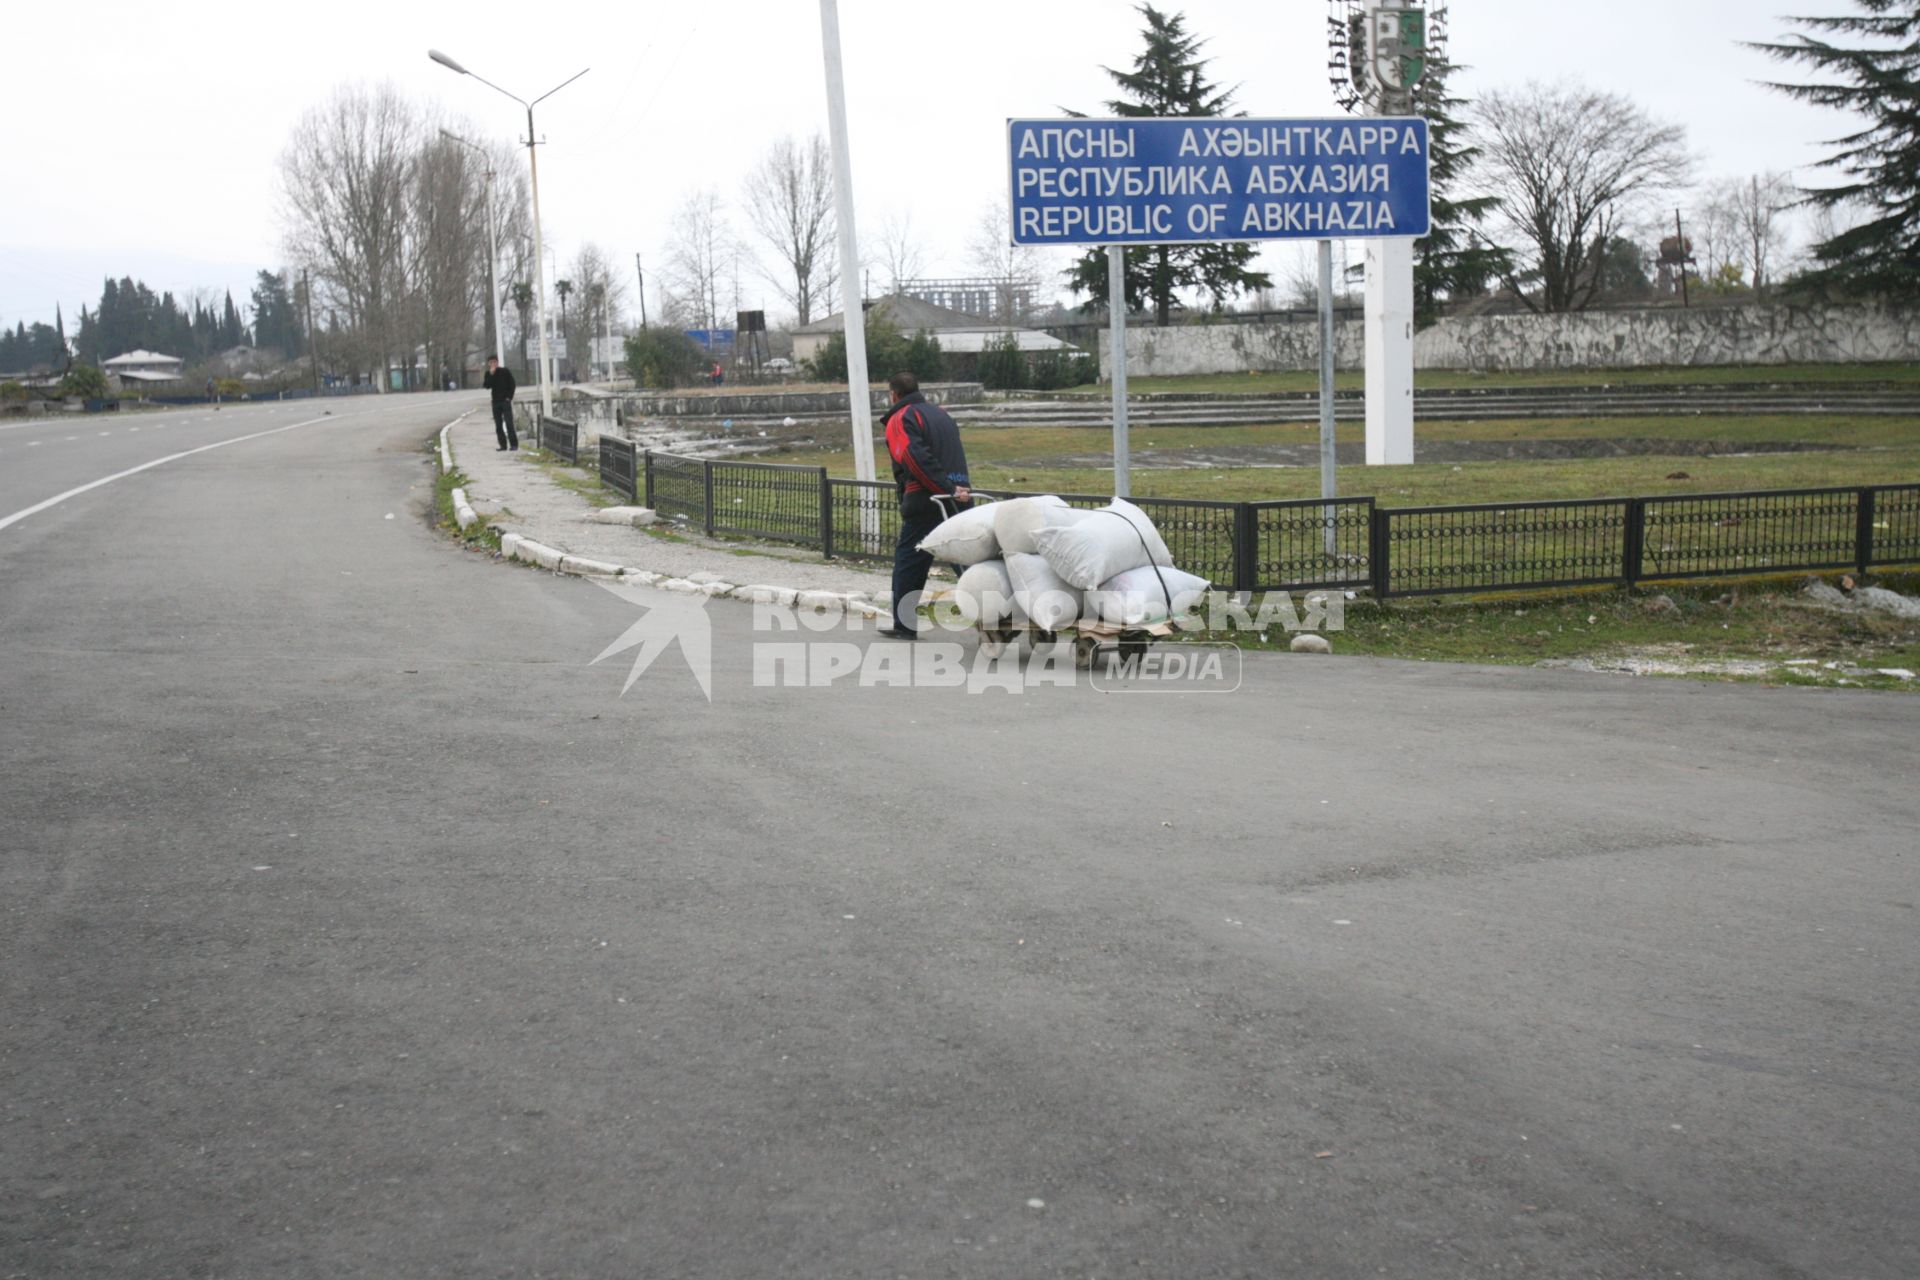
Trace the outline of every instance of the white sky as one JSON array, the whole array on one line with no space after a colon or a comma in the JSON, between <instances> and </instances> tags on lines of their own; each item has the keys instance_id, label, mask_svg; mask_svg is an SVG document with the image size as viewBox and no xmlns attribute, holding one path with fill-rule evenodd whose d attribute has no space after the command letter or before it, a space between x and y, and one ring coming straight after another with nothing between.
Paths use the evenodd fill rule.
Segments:
<instances>
[{"instance_id":1,"label":"white sky","mask_svg":"<svg viewBox=\"0 0 1920 1280\"><path fill-rule=\"evenodd\" d=\"M343 3L296 9L204 0L169 6L113 2L89 5L80 35L72 12L44 4L12 6L0 103L15 126L0 214L0 323L43 320L97 301L103 276L134 275L158 290L231 289L242 308L256 268L280 264L274 164L295 120L343 80L388 80L504 139L524 131L517 104L427 60L430 45L527 98L589 65L591 73L540 107L542 208L548 239L565 261L583 239L597 241L627 265L636 251L660 261L672 211L687 191L710 183L731 201L748 166L772 137L826 128L818 7L812 0L733 0L710 4ZM1138 46L1139 17L1125 0L841 0L854 170L863 233L889 213L909 213L933 271L967 271L967 241L986 204L1005 187L1005 118L1055 115L1062 106L1094 111L1112 89L1099 65L1126 66ZM1757 86L1776 66L1736 41L1775 38L1787 29L1773 11L1845 11L1850 0L1628 0L1571 8L1538 0L1454 0L1452 52L1464 91L1570 76L1629 95L1658 117L1686 124L1702 177L1807 168L1846 121ZM1169 0L1210 43L1214 79L1239 86L1238 106L1254 115L1333 115L1324 67L1324 0ZM771 289L746 276L743 303L785 312Z\"/></svg>"}]
</instances>

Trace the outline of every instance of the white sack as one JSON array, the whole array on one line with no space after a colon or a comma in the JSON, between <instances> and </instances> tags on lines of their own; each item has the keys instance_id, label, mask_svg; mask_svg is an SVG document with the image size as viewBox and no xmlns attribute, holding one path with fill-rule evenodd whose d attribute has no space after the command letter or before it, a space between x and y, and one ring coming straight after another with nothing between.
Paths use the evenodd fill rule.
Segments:
<instances>
[{"instance_id":1,"label":"white sack","mask_svg":"<svg viewBox=\"0 0 1920 1280\"><path fill-rule=\"evenodd\" d=\"M1141 566L1116 575L1085 595L1087 612L1103 621L1120 626L1132 626L1161 621L1186 613L1204 600L1209 583L1202 578L1172 567Z\"/></svg>"},{"instance_id":2,"label":"white sack","mask_svg":"<svg viewBox=\"0 0 1920 1280\"><path fill-rule=\"evenodd\" d=\"M1071 626L1080 619L1083 607L1081 592L1075 589L1056 574L1044 557L1037 555L1016 554L1006 557L1005 563L1012 585L1016 606L1039 628L1052 632Z\"/></svg>"},{"instance_id":3,"label":"white sack","mask_svg":"<svg viewBox=\"0 0 1920 1280\"><path fill-rule=\"evenodd\" d=\"M963 623L990 628L1004 626L1015 610L1014 591L1007 567L1001 559L990 559L966 568L953 591L951 599L955 612Z\"/></svg>"},{"instance_id":4,"label":"white sack","mask_svg":"<svg viewBox=\"0 0 1920 1280\"><path fill-rule=\"evenodd\" d=\"M1071 525L1090 513L1069 506L1063 499L1052 495L1007 500L993 504L995 534L1003 554L1035 554L1039 551L1032 537L1038 529L1051 525Z\"/></svg>"},{"instance_id":5,"label":"white sack","mask_svg":"<svg viewBox=\"0 0 1920 1280\"><path fill-rule=\"evenodd\" d=\"M999 547L994 533L992 504L976 501L972 506L942 522L918 545L920 549L933 554L938 561L964 566L970 566L999 556Z\"/></svg>"},{"instance_id":6,"label":"white sack","mask_svg":"<svg viewBox=\"0 0 1920 1280\"><path fill-rule=\"evenodd\" d=\"M1165 543L1143 510L1123 499L1115 498L1109 506L1072 524L1047 526L1034 533L1036 546L1056 572L1072 586L1091 590L1122 572L1152 563L1171 565L1173 561Z\"/></svg>"}]
</instances>

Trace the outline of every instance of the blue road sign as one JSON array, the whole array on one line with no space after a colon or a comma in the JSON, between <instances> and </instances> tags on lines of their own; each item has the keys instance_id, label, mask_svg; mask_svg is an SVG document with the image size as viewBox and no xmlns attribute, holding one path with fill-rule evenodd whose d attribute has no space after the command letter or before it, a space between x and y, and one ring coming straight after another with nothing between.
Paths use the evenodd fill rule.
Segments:
<instances>
[{"instance_id":1,"label":"blue road sign","mask_svg":"<svg viewBox=\"0 0 1920 1280\"><path fill-rule=\"evenodd\" d=\"M1147 244L1425 236L1429 231L1429 126L1423 118L1356 117L1328 119L1231 119L1197 118L1041 119L1009 120L1012 242L1023 245Z\"/></svg>"}]
</instances>

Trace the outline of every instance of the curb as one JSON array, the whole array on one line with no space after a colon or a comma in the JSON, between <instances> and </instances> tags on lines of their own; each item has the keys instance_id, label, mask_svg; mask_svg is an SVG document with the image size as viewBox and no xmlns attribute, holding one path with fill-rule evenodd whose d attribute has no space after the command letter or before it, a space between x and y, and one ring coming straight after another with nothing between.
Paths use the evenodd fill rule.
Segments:
<instances>
[{"instance_id":1,"label":"curb","mask_svg":"<svg viewBox=\"0 0 1920 1280\"><path fill-rule=\"evenodd\" d=\"M839 613L866 619L890 617L890 594L807 590L761 584L741 585L718 581L699 582L567 553L516 533L503 533L499 550L503 558L520 561L563 575L602 580L609 579L682 594L734 599L749 603L773 603L819 613ZM457 523L462 532L481 521L463 488L455 488L451 495ZM447 424L439 433L439 454L442 473L451 473L454 465L449 436L451 428L472 414L470 410ZM604 521L642 526L653 523L655 514L644 508L617 508L621 515ZM603 512L589 518L601 519Z\"/></svg>"},{"instance_id":2,"label":"curb","mask_svg":"<svg viewBox=\"0 0 1920 1280\"><path fill-rule=\"evenodd\" d=\"M764 584L738 585L721 581L699 582L570 554L517 534L506 534L501 541L502 557L520 561L563 575L616 581L681 594L733 599L748 603L776 604L824 614L838 613L870 620L887 617L890 598L859 592L845 593L791 588Z\"/></svg>"}]
</instances>

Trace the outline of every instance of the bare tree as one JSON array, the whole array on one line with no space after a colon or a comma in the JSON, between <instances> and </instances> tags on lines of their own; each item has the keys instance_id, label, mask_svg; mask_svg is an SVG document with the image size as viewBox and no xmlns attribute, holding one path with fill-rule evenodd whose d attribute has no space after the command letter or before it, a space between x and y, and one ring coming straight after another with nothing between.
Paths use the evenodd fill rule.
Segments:
<instances>
[{"instance_id":1,"label":"bare tree","mask_svg":"<svg viewBox=\"0 0 1920 1280\"><path fill-rule=\"evenodd\" d=\"M838 283L837 229L831 157L823 137L816 133L804 145L788 135L771 145L745 179L743 201L749 224L778 258L772 270L756 263L764 277L796 311L798 325L806 325L829 300Z\"/></svg>"},{"instance_id":2,"label":"bare tree","mask_svg":"<svg viewBox=\"0 0 1920 1280\"><path fill-rule=\"evenodd\" d=\"M925 269L925 255L914 236L910 212L891 212L881 221L877 232L870 240L873 256L869 266L877 266L887 278L890 292L898 292L905 282L921 276Z\"/></svg>"},{"instance_id":3,"label":"bare tree","mask_svg":"<svg viewBox=\"0 0 1920 1280\"><path fill-rule=\"evenodd\" d=\"M1039 287L1045 266L1045 253L1031 246L1014 245L1011 241L1012 223L1006 196L995 197L981 213L969 244L969 255L975 269L996 282L996 314L991 318L1011 323L1021 322L1029 309L1033 291Z\"/></svg>"},{"instance_id":4,"label":"bare tree","mask_svg":"<svg viewBox=\"0 0 1920 1280\"><path fill-rule=\"evenodd\" d=\"M578 368L590 369L592 363L587 357L604 329L610 331L618 325L628 296L624 272L615 272L610 252L596 243L588 242L581 245L567 271L577 297L565 327L571 362Z\"/></svg>"},{"instance_id":5,"label":"bare tree","mask_svg":"<svg viewBox=\"0 0 1920 1280\"><path fill-rule=\"evenodd\" d=\"M1786 224L1783 215L1798 202L1798 193L1789 176L1783 173L1771 172L1748 176L1733 203L1736 227L1742 240L1751 283L1756 292L1763 292L1772 286L1777 262L1785 254Z\"/></svg>"},{"instance_id":6,"label":"bare tree","mask_svg":"<svg viewBox=\"0 0 1920 1280\"><path fill-rule=\"evenodd\" d=\"M688 195L675 215L667 254L665 287L669 314L676 322L710 330L721 327L722 301L732 302L738 247L726 219L724 203L710 187Z\"/></svg>"},{"instance_id":7,"label":"bare tree","mask_svg":"<svg viewBox=\"0 0 1920 1280\"><path fill-rule=\"evenodd\" d=\"M1658 123L1626 97L1575 86L1560 87L1531 83L1522 89L1489 92L1478 103L1475 112L1482 150L1480 162L1490 192L1499 197L1507 236L1527 246L1517 254L1538 286L1537 298L1529 295L1518 275L1508 273L1507 285L1534 311L1560 312L1583 309L1597 298L1605 284L1603 266L1611 240L1649 196L1684 185L1691 167L1682 126Z\"/></svg>"},{"instance_id":8,"label":"bare tree","mask_svg":"<svg viewBox=\"0 0 1920 1280\"><path fill-rule=\"evenodd\" d=\"M348 86L303 116L279 162L281 214L290 258L311 271L328 310L346 321L343 332L334 339L334 353L367 370L382 373L402 346L409 192L420 147L420 114L389 84L376 87Z\"/></svg>"}]
</instances>

